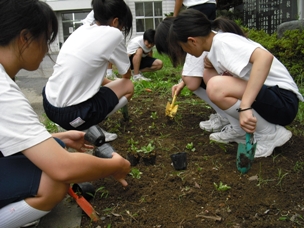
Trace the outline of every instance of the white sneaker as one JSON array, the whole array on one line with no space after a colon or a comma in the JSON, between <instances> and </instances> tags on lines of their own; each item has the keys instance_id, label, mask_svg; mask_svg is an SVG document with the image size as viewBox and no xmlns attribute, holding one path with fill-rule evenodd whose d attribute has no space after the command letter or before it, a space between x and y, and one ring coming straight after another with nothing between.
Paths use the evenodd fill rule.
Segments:
<instances>
[{"instance_id":1,"label":"white sneaker","mask_svg":"<svg viewBox=\"0 0 304 228\"><path fill-rule=\"evenodd\" d=\"M101 128L101 129L105 136L105 142L110 142L115 140L116 138L117 140L117 134L113 133L110 133Z\"/></svg>"},{"instance_id":2,"label":"white sneaker","mask_svg":"<svg viewBox=\"0 0 304 228\"><path fill-rule=\"evenodd\" d=\"M111 73L113 74L107 74L106 77L107 79L114 80L118 78L116 74L113 72Z\"/></svg>"},{"instance_id":3,"label":"white sneaker","mask_svg":"<svg viewBox=\"0 0 304 228\"><path fill-rule=\"evenodd\" d=\"M217 114L211 114L209 120L205 121L201 121L199 125L201 129L210 132L218 132L225 126L229 124L229 122L227 118L226 117L222 117L220 114L216 113Z\"/></svg>"},{"instance_id":4,"label":"white sneaker","mask_svg":"<svg viewBox=\"0 0 304 228\"><path fill-rule=\"evenodd\" d=\"M279 147L283 145L292 137L292 133L284 127L279 125L275 125L276 129L275 133L271 134L262 134L254 133L254 136L257 142L256 150L255 154L255 158L262 157L266 157L271 155L272 154L275 147Z\"/></svg>"},{"instance_id":5,"label":"white sneaker","mask_svg":"<svg viewBox=\"0 0 304 228\"><path fill-rule=\"evenodd\" d=\"M151 79L145 77L140 73L136 75L133 75L133 81L151 81Z\"/></svg>"},{"instance_id":6,"label":"white sneaker","mask_svg":"<svg viewBox=\"0 0 304 228\"><path fill-rule=\"evenodd\" d=\"M220 132L210 134L209 138L212 142L213 141L226 144L232 142L241 143L245 143L245 137L246 133L245 132L241 133L236 132L233 128L231 124L224 126Z\"/></svg>"}]
</instances>

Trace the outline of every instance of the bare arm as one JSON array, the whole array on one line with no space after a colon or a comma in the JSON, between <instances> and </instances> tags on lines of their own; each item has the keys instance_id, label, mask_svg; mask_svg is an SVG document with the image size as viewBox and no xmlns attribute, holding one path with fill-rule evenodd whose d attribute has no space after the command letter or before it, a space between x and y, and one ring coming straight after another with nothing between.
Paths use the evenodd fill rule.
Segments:
<instances>
[{"instance_id":1,"label":"bare arm","mask_svg":"<svg viewBox=\"0 0 304 228\"><path fill-rule=\"evenodd\" d=\"M176 17L180 11L183 4L183 0L175 0L174 12L173 16Z\"/></svg>"},{"instance_id":2,"label":"bare arm","mask_svg":"<svg viewBox=\"0 0 304 228\"><path fill-rule=\"evenodd\" d=\"M250 63L252 63L252 68L248 82L241 101L240 108L245 109L251 107L251 106L264 83L269 73L270 69L273 59L273 55L267 51L260 48L257 48L252 54L250 59ZM249 111L240 112L240 123L244 130L248 132L252 132L255 130L256 122L256 118L253 118L252 111L248 110Z\"/></svg>"},{"instance_id":3,"label":"bare arm","mask_svg":"<svg viewBox=\"0 0 304 228\"><path fill-rule=\"evenodd\" d=\"M89 154L75 152L71 153L62 148L52 137L24 151L23 154L27 157L38 167L52 179L58 181L69 184L70 183L74 183L97 180L97 179L112 176L126 187L127 184L124 179L130 171L130 163L125 159L116 153L113 153L113 158L109 159L102 159Z\"/></svg>"}]
</instances>

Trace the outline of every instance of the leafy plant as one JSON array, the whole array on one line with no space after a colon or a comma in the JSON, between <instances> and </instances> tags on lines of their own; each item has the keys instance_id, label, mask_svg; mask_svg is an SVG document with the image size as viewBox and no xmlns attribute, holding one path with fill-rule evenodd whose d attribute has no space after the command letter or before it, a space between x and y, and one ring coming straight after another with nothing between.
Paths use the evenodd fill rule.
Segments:
<instances>
[{"instance_id":1,"label":"leafy plant","mask_svg":"<svg viewBox=\"0 0 304 228\"><path fill-rule=\"evenodd\" d=\"M139 152L143 152L145 154L151 153L155 148L154 144L153 146L153 141L152 141L146 146L142 146L140 150L137 151Z\"/></svg>"},{"instance_id":2,"label":"leafy plant","mask_svg":"<svg viewBox=\"0 0 304 228\"><path fill-rule=\"evenodd\" d=\"M142 172L140 172L140 170L136 168L132 168L130 173L129 173L133 178L140 179L142 174Z\"/></svg>"},{"instance_id":3,"label":"leafy plant","mask_svg":"<svg viewBox=\"0 0 304 228\"><path fill-rule=\"evenodd\" d=\"M186 150L187 149L193 152L196 150L192 142L190 144L189 142L186 146Z\"/></svg>"},{"instance_id":4,"label":"leafy plant","mask_svg":"<svg viewBox=\"0 0 304 228\"><path fill-rule=\"evenodd\" d=\"M304 170L304 162L302 161L297 161L293 168L293 169L295 172L299 172Z\"/></svg>"},{"instance_id":5,"label":"leafy plant","mask_svg":"<svg viewBox=\"0 0 304 228\"><path fill-rule=\"evenodd\" d=\"M220 181L219 185L214 182L214 185L217 191L226 191L232 188L226 184L224 184Z\"/></svg>"},{"instance_id":6,"label":"leafy plant","mask_svg":"<svg viewBox=\"0 0 304 228\"><path fill-rule=\"evenodd\" d=\"M109 194L108 190L104 189L106 188L102 186L100 187L95 191L95 196L98 192L100 194L100 198L107 198L108 194Z\"/></svg>"},{"instance_id":7,"label":"leafy plant","mask_svg":"<svg viewBox=\"0 0 304 228\"><path fill-rule=\"evenodd\" d=\"M157 112L152 112L150 117L155 120L155 119L159 119L158 118Z\"/></svg>"},{"instance_id":8,"label":"leafy plant","mask_svg":"<svg viewBox=\"0 0 304 228\"><path fill-rule=\"evenodd\" d=\"M130 149L129 150L133 152L138 152L138 149L136 145L138 144L138 141L136 141L132 138L130 139L126 142L130 145Z\"/></svg>"}]
</instances>

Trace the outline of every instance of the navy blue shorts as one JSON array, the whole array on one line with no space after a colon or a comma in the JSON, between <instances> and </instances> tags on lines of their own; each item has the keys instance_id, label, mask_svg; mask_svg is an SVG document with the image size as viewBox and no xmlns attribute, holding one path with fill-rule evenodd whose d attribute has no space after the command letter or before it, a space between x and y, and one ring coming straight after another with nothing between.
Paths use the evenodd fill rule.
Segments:
<instances>
[{"instance_id":1,"label":"navy blue shorts","mask_svg":"<svg viewBox=\"0 0 304 228\"><path fill-rule=\"evenodd\" d=\"M278 86L274 86L270 87L270 86L263 85L255 100L252 105L253 109L266 120L271 123L276 124L283 126L289 125L293 121L297 114L298 110L299 100L297 96L294 92L279 88ZM206 85L203 79L200 86L201 87L206 90Z\"/></svg>"},{"instance_id":2,"label":"navy blue shorts","mask_svg":"<svg viewBox=\"0 0 304 228\"><path fill-rule=\"evenodd\" d=\"M21 153L19 153L6 157L0 157L0 208L5 206L14 202L20 201L29 197L33 197L37 194L40 183L42 172L39 168L32 163L28 158ZM60 139L55 139L61 146L65 147L64 143Z\"/></svg>"},{"instance_id":3,"label":"navy blue shorts","mask_svg":"<svg viewBox=\"0 0 304 228\"><path fill-rule=\"evenodd\" d=\"M89 128L94 125L98 124L103 121L108 114L112 111L119 101L116 95L110 88L106 87L101 87L98 93L97 93L91 98L79 104L71 106L59 108L54 106L50 104L46 98L45 93L45 87L42 92L43 100L43 104L45 112L48 118L55 123L59 125L63 128L67 130L85 130ZM75 124L75 120L80 120L81 125L77 126L77 124Z\"/></svg>"},{"instance_id":4,"label":"navy blue shorts","mask_svg":"<svg viewBox=\"0 0 304 228\"><path fill-rule=\"evenodd\" d=\"M285 126L291 123L297 115L299 103L299 99L295 93L291 91L279 88L278 86L274 86L270 87L265 85L263 85L255 100L252 105L253 109L266 120L271 123L280 125Z\"/></svg>"},{"instance_id":5,"label":"navy blue shorts","mask_svg":"<svg viewBox=\"0 0 304 228\"><path fill-rule=\"evenodd\" d=\"M143 57L141 60L140 66L140 70L146 68L150 67L154 64L152 63L157 59L149 56L145 56L147 57ZM130 67L132 71L133 69L133 59L134 55L130 55L132 56L129 56L130 64L131 64Z\"/></svg>"},{"instance_id":6,"label":"navy blue shorts","mask_svg":"<svg viewBox=\"0 0 304 228\"><path fill-rule=\"evenodd\" d=\"M199 11L203 13L207 16L209 20L215 20L216 16L216 4L212 3L204 3L202 4L189 7L189 9L194 9Z\"/></svg>"}]
</instances>

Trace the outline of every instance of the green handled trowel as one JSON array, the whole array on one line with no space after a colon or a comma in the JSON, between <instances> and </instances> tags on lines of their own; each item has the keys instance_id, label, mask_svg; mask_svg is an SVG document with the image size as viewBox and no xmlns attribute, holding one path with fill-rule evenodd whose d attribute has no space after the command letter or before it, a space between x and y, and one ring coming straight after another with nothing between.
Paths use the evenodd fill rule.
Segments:
<instances>
[{"instance_id":1,"label":"green handled trowel","mask_svg":"<svg viewBox=\"0 0 304 228\"><path fill-rule=\"evenodd\" d=\"M254 143L253 134L249 133L246 133L246 143L244 144L240 143L238 144L237 157L236 162L237 168L242 174L247 173L250 169L252 165L254 159L257 142Z\"/></svg>"}]
</instances>

